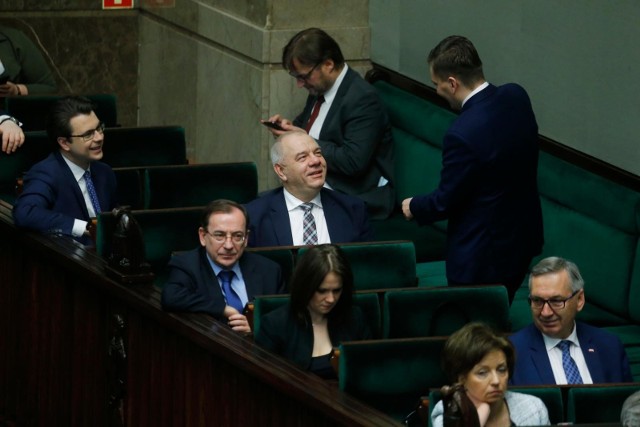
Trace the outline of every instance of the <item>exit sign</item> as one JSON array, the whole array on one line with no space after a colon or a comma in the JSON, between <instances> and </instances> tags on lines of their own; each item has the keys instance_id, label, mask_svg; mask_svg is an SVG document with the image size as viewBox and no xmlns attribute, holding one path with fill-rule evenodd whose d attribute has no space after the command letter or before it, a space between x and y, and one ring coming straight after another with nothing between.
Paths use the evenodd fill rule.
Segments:
<instances>
[{"instance_id":1,"label":"exit sign","mask_svg":"<svg viewBox=\"0 0 640 427\"><path fill-rule=\"evenodd\" d=\"M103 0L103 9L129 9L133 8L133 0Z\"/></svg>"}]
</instances>

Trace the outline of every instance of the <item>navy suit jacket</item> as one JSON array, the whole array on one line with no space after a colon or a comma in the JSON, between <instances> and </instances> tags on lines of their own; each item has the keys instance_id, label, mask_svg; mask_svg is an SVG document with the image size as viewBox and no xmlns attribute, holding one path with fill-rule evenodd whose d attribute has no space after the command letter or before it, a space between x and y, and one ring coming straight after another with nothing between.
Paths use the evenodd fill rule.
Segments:
<instances>
[{"instance_id":1,"label":"navy suit jacket","mask_svg":"<svg viewBox=\"0 0 640 427\"><path fill-rule=\"evenodd\" d=\"M254 247L277 246L293 246L293 241L289 215L284 196L284 191L281 187L270 191L246 205L250 223L249 246ZM373 240L373 233L364 203L357 198L324 188L320 192L323 210L330 238L332 243L364 242Z\"/></svg>"},{"instance_id":2,"label":"navy suit jacket","mask_svg":"<svg viewBox=\"0 0 640 427\"><path fill-rule=\"evenodd\" d=\"M633 381L625 349L618 337L608 332L581 322L576 322L576 331L585 360L594 384L605 383L631 382ZM542 335L535 325L531 324L509 337L516 350L516 362L513 376L510 379L510 384L518 386L522 385L555 384L555 380Z\"/></svg>"},{"instance_id":3,"label":"navy suit jacket","mask_svg":"<svg viewBox=\"0 0 640 427\"><path fill-rule=\"evenodd\" d=\"M543 240L542 217L537 185L538 145L538 128L529 98L523 88L514 83L498 87L491 85L476 94L466 102L459 116L452 124L444 138L441 176L438 188L430 194L413 197L409 208L420 225L443 219L448 219L446 262L447 276L450 282L475 284L506 283L523 276L533 256L541 252Z\"/></svg>"},{"instance_id":4,"label":"navy suit jacket","mask_svg":"<svg viewBox=\"0 0 640 427\"><path fill-rule=\"evenodd\" d=\"M206 256L206 252L203 246L199 248L175 255L171 259L168 265L169 270L169 278L162 291L162 308L169 311L197 312L206 313L222 320L226 303L217 278ZM260 295L282 294L285 290L280 267L277 263L260 255L244 252L239 261L249 301Z\"/></svg>"},{"instance_id":5,"label":"navy suit jacket","mask_svg":"<svg viewBox=\"0 0 640 427\"><path fill-rule=\"evenodd\" d=\"M71 235L74 220L78 219L90 222L90 217L78 183L58 150L43 160L34 165L25 175L23 190L15 203L13 210L14 220L17 226L31 229L46 233ZM116 205L116 178L110 166L101 162L92 162L90 168L92 179L102 211L111 211ZM85 235L76 239L84 244L91 244L91 239Z\"/></svg>"},{"instance_id":6,"label":"navy suit jacket","mask_svg":"<svg viewBox=\"0 0 640 427\"><path fill-rule=\"evenodd\" d=\"M327 162L327 183L335 190L358 197L365 201L372 219L387 218L393 210L395 203L395 194L393 188L394 168L394 149L389 118L376 90L355 71L349 68L338 90L324 121L317 141ZM294 121L294 125L304 128L310 116L317 97L310 95L302 112ZM379 180L382 175L391 183L383 187L378 187Z\"/></svg>"}]
</instances>

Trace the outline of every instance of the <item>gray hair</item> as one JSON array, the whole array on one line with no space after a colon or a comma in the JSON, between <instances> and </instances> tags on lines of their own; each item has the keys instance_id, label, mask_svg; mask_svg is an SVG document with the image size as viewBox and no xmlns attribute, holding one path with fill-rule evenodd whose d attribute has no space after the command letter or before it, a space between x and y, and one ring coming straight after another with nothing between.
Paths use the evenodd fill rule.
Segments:
<instances>
[{"instance_id":1,"label":"gray hair","mask_svg":"<svg viewBox=\"0 0 640 427\"><path fill-rule=\"evenodd\" d=\"M284 133L278 137L273 145L270 150L270 156L273 167L277 164L281 164L282 160L284 156L283 141L286 137L298 134L307 136L307 133L297 130Z\"/></svg>"},{"instance_id":2,"label":"gray hair","mask_svg":"<svg viewBox=\"0 0 640 427\"><path fill-rule=\"evenodd\" d=\"M542 275L559 272L563 270L566 271L569 276L571 283L571 290L574 292L584 288L584 281L576 264L566 259L559 257L547 257L538 262L532 269L529 278L529 290L531 290L532 283L532 279Z\"/></svg>"},{"instance_id":3,"label":"gray hair","mask_svg":"<svg viewBox=\"0 0 640 427\"><path fill-rule=\"evenodd\" d=\"M624 401L621 412L620 417L621 424L625 427L629 427L640 426L640 391L637 391L632 394Z\"/></svg>"}]
</instances>

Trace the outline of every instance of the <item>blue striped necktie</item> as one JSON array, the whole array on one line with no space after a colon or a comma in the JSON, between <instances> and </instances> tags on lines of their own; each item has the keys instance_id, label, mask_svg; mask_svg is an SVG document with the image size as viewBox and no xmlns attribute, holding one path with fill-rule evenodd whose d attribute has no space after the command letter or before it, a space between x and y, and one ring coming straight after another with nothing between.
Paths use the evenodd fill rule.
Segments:
<instances>
[{"instance_id":1,"label":"blue striped necktie","mask_svg":"<svg viewBox=\"0 0 640 427\"><path fill-rule=\"evenodd\" d=\"M567 340L563 340L557 345L562 351L562 362L568 384L582 384L583 381L576 364L570 353L571 342Z\"/></svg>"},{"instance_id":2,"label":"blue striped necktie","mask_svg":"<svg viewBox=\"0 0 640 427\"><path fill-rule=\"evenodd\" d=\"M94 185L92 181L91 175L88 169L83 175L89 196L96 216L101 212L101 208Z\"/></svg>"}]
</instances>

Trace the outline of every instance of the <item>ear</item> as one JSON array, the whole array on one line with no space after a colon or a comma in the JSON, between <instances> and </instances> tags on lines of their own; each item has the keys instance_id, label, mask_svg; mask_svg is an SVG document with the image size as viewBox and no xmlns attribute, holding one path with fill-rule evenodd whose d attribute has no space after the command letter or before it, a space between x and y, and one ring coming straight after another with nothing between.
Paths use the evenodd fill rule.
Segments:
<instances>
[{"instance_id":1,"label":"ear","mask_svg":"<svg viewBox=\"0 0 640 427\"><path fill-rule=\"evenodd\" d=\"M199 227L198 232L200 242L201 246L205 247L206 246L205 235L206 234L205 230L201 227Z\"/></svg>"},{"instance_id":2,"label":"ear","mask_svg":"<svg viewBox=\"0 0 640 427\"><path fill-rule=\"evenodd\" d=\"M330 72L335 70L335 64L333 60L329 58L330 59L326 59L323 63L323 68L326 68Z\"/></svg>"},{"instance_id":3,"label":"ear","mask_svg":"<svg viewBox=\"0 0 640 427\"><path fill-rule=\"evenodd\" d=\"M452 76L451 76L447 78L448 87L453 95L458 88L459 88L460 84L456 78Z\"/></svg>"},{"instance_id":4,"label":"ear","mask_svg":"<svg viewBox=\"0 0 640 427\"><path fill-rule=\"evenodd\" d=\"M284 167L279 164L276 163L274 166L274 170L276 174L280 179L281 181L286 182L287 180L287 178L284 172Z\"/></svg>"},{"instance_id":5,"label":"ear","mask_svg":"<svg viewBox=\"0 0 640 427\"><path fill-rule=\"evenodd\" d=\"M70 151L70 145L71 143L67 138L63 137L58 137L57 140L57 142L62 150L66 151Z\"/></svg>"},{"instance_id":6,"label":"ear","mask_svg":"<svg viewBox=\"0 0 640 427\"><path fill-rule=\"evenodd\" d=\"M576 297L577 297L577 310L578 312L582 310L585 304L586 300L585 301L584 289L582 289Z\"/></svg>"}]
</instances>

